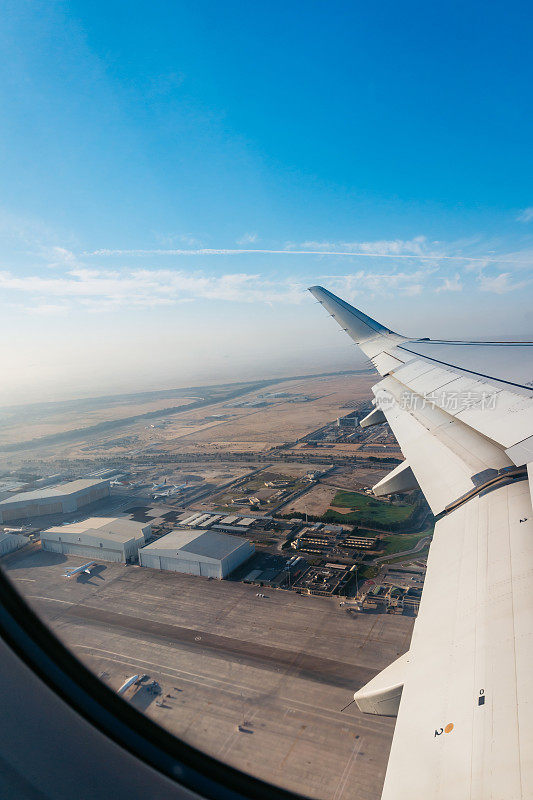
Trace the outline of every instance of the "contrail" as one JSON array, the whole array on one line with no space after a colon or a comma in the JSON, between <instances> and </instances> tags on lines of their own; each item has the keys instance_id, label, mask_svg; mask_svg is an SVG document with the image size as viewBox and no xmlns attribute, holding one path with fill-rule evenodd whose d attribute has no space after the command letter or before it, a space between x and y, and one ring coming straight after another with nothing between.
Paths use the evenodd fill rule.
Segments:
<instances>
[{"instance_id":1,"label":"contrail","mask_svg":"<svg viewBox=\"0 0 533 800\"><path fill-rule=\"evenodd\" d=\"M530 264L530 260L513 260L490 257L473 257L458 255L454 256L446 255L399 254L345 251L305 250L244 249L220 249L202 248L200 249L153 249L149 250L135 249L103 249L82 252L82 256L190 256L213 255L239 255L248 254L318 256L343 256L377 258L462 261L486 263Z\"/></svg>"}]
</instances>

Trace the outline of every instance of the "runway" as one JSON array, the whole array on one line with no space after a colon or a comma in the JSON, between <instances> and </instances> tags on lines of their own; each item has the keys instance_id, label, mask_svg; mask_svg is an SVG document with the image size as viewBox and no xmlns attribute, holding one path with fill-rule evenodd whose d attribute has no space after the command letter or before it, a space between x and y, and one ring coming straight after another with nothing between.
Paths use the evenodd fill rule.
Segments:
<instances>
[{"instance_id":1,"label":"runway","mask_svg":"<svg viewBox=\"0 0 533 800\"><path fill-rule=\"evenodd\" d=\"M332 659L328 659L295 650L287 650L283 648L252 643L195 629L158 622L81 604L77 604L69 607L63 616L73 622L129 634L141 634L143 639L163 643L178 644L182 647L187 647L198 655L205 654L214 655L226 659L231 658L243 664L286 672L315 682L344 688L352 691L370 680L374 676L375 671Z\"/></svg>"}]
</instances>

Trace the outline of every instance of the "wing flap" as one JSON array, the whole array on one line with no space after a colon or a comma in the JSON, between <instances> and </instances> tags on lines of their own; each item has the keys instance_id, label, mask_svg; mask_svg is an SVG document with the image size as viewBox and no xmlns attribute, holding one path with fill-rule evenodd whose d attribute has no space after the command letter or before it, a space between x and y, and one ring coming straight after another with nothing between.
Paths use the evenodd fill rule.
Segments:
<instances>
[{"instance_id":1,"label":"wing flap","mask_svg":"<svg viewBox=\"0 0 533 800\"><path fill-rule=\"evenodd\" d=\"M465 462L436 437L416 418L397 403L387 406L381 405L391 428L434 514L437 514L452 502L472 489L473 485L471 478L473 471ZM379 384L377 388L377 399L381 398ZM432 468L437 463L439 467L437 471Z\"/></svg>"},{"instance_id":2,"label":"wing flap","mask_svg":"<svg viewBox=\"0 0 533 800\"><path fill-rule=\"evenodd\" d=\"M423 396L436 391L449 384L457 377L451 370L447 370L440 367L431 367L428 371L424 371L423 373L416 377L411 378L406 385L415 393ZM396 378L401 381L401 376L395 374Z\"/></svg>"},{"instance_id":3,"label":"wing flap","mask_svg":"<svg viewBox=\"0 0 533 800\"><path fill-rule=\"evenodd\" d=\"M389 373L394 369L403 365L403 362L388 352L384 351L372 357L373 363L380 375L385 375Z\"/></svg>"},{"instance_id":4,"label":"wing flap","mask_svg":"<svg viewBox=\"0 0 533 800\"><path fill-rule=\"evenodd\" d=\"M426 404L421 396L405 395L405 387L398 383L394 376L388 376L374 387L377 408L382 410L434 514L438 514L451 503L471 490L475 484L475 476L487 470L498 470L512 465L511 461L499 447L438 407Z\"/></svg>"}]
</instances>

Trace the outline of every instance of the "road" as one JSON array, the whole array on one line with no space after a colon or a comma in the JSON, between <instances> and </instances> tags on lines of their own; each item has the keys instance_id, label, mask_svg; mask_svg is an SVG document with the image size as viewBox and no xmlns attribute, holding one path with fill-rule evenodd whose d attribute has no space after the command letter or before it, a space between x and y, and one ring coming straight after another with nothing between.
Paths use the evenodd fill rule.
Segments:
<instances>
[{"instance_id":1,"label":"road","mask_svg":"<svg viewBox=\"0 0 533 800\"><path fill-rule=\"evenodd\" d=\"M375 565L393 559L404 556L406 557L417 553L421 551L428 544L431 539L430 535L419 540L414 548L404 551L379 557L373 560L370 564Z\"/></svg>"}]
</instances>

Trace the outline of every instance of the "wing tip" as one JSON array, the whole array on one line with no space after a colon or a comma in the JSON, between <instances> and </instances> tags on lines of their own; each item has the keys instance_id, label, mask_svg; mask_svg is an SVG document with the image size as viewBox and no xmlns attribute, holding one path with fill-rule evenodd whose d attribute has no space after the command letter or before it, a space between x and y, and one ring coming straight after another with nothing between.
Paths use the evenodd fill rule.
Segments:
<instances>
[{"instance_id":1,"label":"wing tip","mask_svg":"<svg viewBox=\"0 0 533 800\"><path fill-rule=\"evenodd\" d=\"M322 286L318 285L314 285L307 288L308 291L313 295L318 302L322 303L324 298L331 297L335 297L334 295Z\"/></svg>"},{"instance_id":2,"label":"wing tip","mask_svg":"<svg viewBox=\"0 0 533 800\"><path fill-rule=\"evenodd\" d=\"M357 335L351 336L358 344L366 338L372 338L368 335L370 331L373 337L378 334L399 336L395 332L383 325L320 285L308 286L308 290L331 314L337 318L338 312L348 315L353 323L354 317L358 322L359 328ZM335 309L335 315L332 309Z\"/></svg>"}]
</instances>

